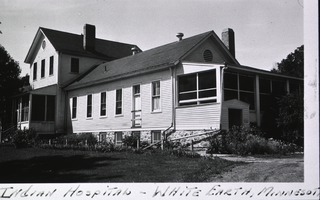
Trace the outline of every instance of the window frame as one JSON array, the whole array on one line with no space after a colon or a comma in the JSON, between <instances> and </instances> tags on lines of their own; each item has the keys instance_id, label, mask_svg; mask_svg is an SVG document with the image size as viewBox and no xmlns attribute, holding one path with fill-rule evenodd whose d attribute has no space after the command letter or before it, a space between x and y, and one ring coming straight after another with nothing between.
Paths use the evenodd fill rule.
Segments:
<instances>
[{"instance_id":1,"label":"window frame","mask_svg":"<svg viewBox=\"0 0 320 200\"><path fill-rule=\"evenodd\" d=\"M75 57L71 57L70 69L70 73L78 74L80 71L80 59Z\"/></svg>"},{"instance_id":2,"label":"window frame","mask_svg":"<svg viewBox=\"0 0 320 200\"><path fill-rule=\"evenodd\" d=\"M123 142L123 132L122 132L116 131L118 132L114 132L114 142L115 146L122 146ZM121 139L122 140L118 140L118 136L120 133Z\"/></svg>"},{"instance_id":3,"label":"window frame","mask_svg":"<svg viewBox=\"0 0 320 200\"><path fill-rule=\"evenodd\" d=\"M49 61L49 76L52 76L54 73L54 56L50 56Z\"/></svg>"},{"instance_id":4,"label":"window frame","mask_svg":"<svg viewBox=\"0 0 320 200\"><path fill-rule=\"evenodd\" d=\"M89 119L93 118L93 96L92 94L88 94L87 97L87 102L86 106L87 104L86 115L87 119Z\"/></svg>"},{"instance_id":5,"label":"window frame","mask_svg":"<svg viewBox=\"0 0 320 200\"><path fill-rule=\"evenodd\" d=\"M178 90L177 88L178 94L178 105L181 106L189 106L200 105L208 103L217 103L218 99L217 76L217 70L215 69L210 69L210 70L194 72L195 73L183 74L179 76L178 77L178 84L177 82ZM214 73L215 77L214 78L214 86L215 87L211 88L200 89L200 84L201 80L199 78L199 73L201 77L202 72L203 73ZM180 92L180 80L188 76L196 78L195 79L195 89L186 91ZM186 94L190 94L194 92L196 96L197 97L184 100L180 100L180 95ZM215 95L214 95L210 97L200 97L200 94L206 91L213 91Z\"/></svg>"},{"instance_id":6,"label":"window frame","mask_svg":"<svg viewBox=\"0 0 320 200\"><path fill-rule=\"evenodd\" d=\"M71 117L73 120L77 119L77 107L78 101L77 103L78 99L77 97L72 97L71 108Z\"/></svg>"},{"instance_id":7,"label":"window frame","mask_svg":"<svg viewBox=\"0 0 320 200\"><path fill-rule=\"evenodd\" d=\"M120 89L116 89L115 92L115 116L122 116L123 114L123 90L121 87ZM118 111L117 108L118 104L116 103L120 103L121 107L120 105L121 112L119 113L116 112ZM120 91L121 98L119 100L117 97L117 92Z\"/></svg>"},{"instance_id":8,"label":"window frame","mask_svg":"<svg viewBox=\"0 0 320 200\"><path fill-rule=\"evenodd\" d=\"M156 142L161 142L161 138L162 140L161 135L161 131L159 130L154 130L152 131L151 132L151 144L158 143ZM159 136L159 140L155 140L155 134L159 134L158 138Z\"/></svg>"},{"instance_id":9,"label":"window frame","mask_svg":"<svg viewBox=\"0 0 320 200\"><path fill-rule=\"evenodd\" d=\"M154 113L161 112L161 107L162 109L161 102L161 80L155 80L157 81L152 81L151 84L151 112ZM158 86L159 84L159 94L154 94L154 84L156 84L159 83ZM157 99L159 99L159 108L157 109L155 109L155 104L154 100Z\"/></svg>"},{"instance_id":10,"label":"window frame","mask_svg":"<svg viewBox=\"0 0 320 200\"><path fill-rule=\"evenodd\" d=\"M36 81L37 79L37 63L36 61L33 65L33 81Z\"/></svg>"},{"instance_id":11,"label":"window frame","mask_svg":"<svg viewBox=\"0 0 320 200\"><path fill-rule=\"evenodd\" d=\"M237 89L231 88L227 88L225 87L226 79L224 79L223 91L224 97L223 96L224 101L226 101L230 99L225 100L225 95L226 91L233 92L237 93L237 98L234 98L240 101L242 101L248 103L250 106L250 111L255 111L256 109L256 102L255 98L256 94L255 89L256 87L255 80L254 76L252 76L244 74L240 74L236 72L229 72L224 74L231 74L236 75L237 79ZM245 78L249 77L252 78L253 82L253 87L252 91L240 89L241 87L240 80L240 76L247 77ZM251 104L247 102L242 99L244 95L240 95L242 94L246 94L253 95L253 104Z\"/></svg>"},{"instance_id":12,"label":"window frame","mask_svg":"<svg viewBox=\"0 0 320 200\"><path fill-rule=\"evenodd\" d=\"M45 59L42 59L41 62L41 71L40 75L41 79L45 78Z\"/></svg>"},{"instance_id":13,"label":"window frame","mask_svg":"<svg viewBox=\"0 0 320 200\"><path fill-rule=\"evenodd\" d=\"M107 92L105 91L103 92L101 92L100 95L100 117L106 117L107 115ZM103 98L102 100L103 97L103 93L104 95L104 102L102 102ZM104 115L102 112L104 111ZM103 108L104 105L104 109Z\"/></svg>"}]
</instances>

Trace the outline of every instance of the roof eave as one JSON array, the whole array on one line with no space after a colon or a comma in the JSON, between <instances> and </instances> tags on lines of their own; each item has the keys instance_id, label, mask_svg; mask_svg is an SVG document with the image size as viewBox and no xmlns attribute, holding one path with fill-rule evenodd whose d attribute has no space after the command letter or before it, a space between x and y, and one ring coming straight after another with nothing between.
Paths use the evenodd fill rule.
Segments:
<instances>
[{"instance_id":1,"label":"roof eave","mask_svg":"<svg viewBox=\"0 0 320 200\"><path fill-rule=\"evenodd\" d=\"M31 44L25 59L24 62L30 64L31 64L32 54L32 53L34 50L36 43L36 41L40 40L41 35L39 34L44 34L41 30L41 26L37 31L36 35L33 40Z\"/></svg>"},{"instance_id":2,"label":"roof eave","mask_svg":"<svg viewBox=\"0 0 320 200\"><path fill-rule=\"evenodd\" d=\"M231 69L233 69L241 71L245 71L255 73L271 76L281 77L282 78L293 79L302 81L305 79L301 78L292 76L285 75L274 73L270 71L262 70L264 69L259 69L247 66L239 65L228 65L227 67Z\"/></svg>"},{"instance_id":3,"label":"roof eave","mask_svg":"<svg viewBox=\"0 0 320 200\"><path fill-rule=\"evenodd\" d=\"M125 78L133 77L138 75L151 73L164 70L170 68L168 67L173 67L179 64L180 62L178 61L174 61L176 62L166 63L162 64L161 66L157 65L158 66L152 66L142 69L115 76L111 77L113 78L108 78L96 80L94 81L88 82L81 84L73 85L71 84L65 87L64 89L68 91L78 89L84 88L85 87L97 85L105 83L112 82Z\"/></svg>"}]
</instances>

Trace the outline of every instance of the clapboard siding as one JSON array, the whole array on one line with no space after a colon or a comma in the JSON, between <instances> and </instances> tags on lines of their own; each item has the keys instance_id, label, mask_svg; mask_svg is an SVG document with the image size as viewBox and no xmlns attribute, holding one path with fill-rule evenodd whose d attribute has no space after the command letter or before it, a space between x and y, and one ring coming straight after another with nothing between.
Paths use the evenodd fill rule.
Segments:
<instances>
[{"instance_id":1,"label":"clapboard siding","mask_svg":"<svg viewBox=\"0 0 320 200\"><path fill-rule=\"evenodd\" d=\"M242 122L244 126L248 126L250 122L249 109L249 104L246 103L235 99L232 100L224 101L222 107L221 125L221 129L226 130L230 129L229 128L229 113L228 115L229 110L228 110L229 108L236 109L242 109Z\"/></svg>"},{"instance_id":2,"label":"clapboard siding","mask_svg":"<svg viewBox=\"0 0 320 200\"><path fill-rule=\"evenodd\" d=\"M68 128L74 132L90 132L113 131L130 130L132 125L132 103L133 99L132 94L132 86L136 85L140 85L142 117L142 129L164 129L170 126L172 119L172 97L171 74L169 68L168 70L143 76L135 77L124 80L108 83L76 90L70 91L68 95L69 101L69 118L71 118L71 113L72 97L78 97L77 115L77 119L69 121ZM160 81L161 112L153 113L151 111L151 95L152 81ZM116 90L118 89L122 89L122 101L123 113L117 117L115 114L115 108ZM100 92L106 92L107 110L107 117L100 117ZM86 118L87 102L87 94L93 94L93 109L92 118Z\"/></svg>"},{"instance_id":3,"label":"clapboard siding","mask_svg":"<svg viewBox=\"0 0 320 200\"><path fill-rule=\"evenodd\" d=\"M220 126L220 110L221 106L219 102L214 104L209 104L196 106L184 107L180 107L176 109L176 116L177 130L191 130L208 129L212 128L213 129L218 129Z\"/></svg>"}]
</instances>

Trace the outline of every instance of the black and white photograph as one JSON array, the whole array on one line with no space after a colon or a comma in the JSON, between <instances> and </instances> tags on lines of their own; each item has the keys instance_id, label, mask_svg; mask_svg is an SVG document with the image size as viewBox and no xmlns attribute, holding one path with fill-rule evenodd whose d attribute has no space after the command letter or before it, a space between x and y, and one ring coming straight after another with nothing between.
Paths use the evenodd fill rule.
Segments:
<instances>
[{"instance_id":1,"label":"black and white photograph","mask_svg":"<svg viewBox=\"0 0 320 200\"><path fill-rule=\"evenodd\" d=\"M320 192L319 175L319 95L318 2L303 0L179 0L91 0L0 0L0 199L104 199L108 198L127 199L236 199L319 199Z\"/></svg>"}]
</instances>

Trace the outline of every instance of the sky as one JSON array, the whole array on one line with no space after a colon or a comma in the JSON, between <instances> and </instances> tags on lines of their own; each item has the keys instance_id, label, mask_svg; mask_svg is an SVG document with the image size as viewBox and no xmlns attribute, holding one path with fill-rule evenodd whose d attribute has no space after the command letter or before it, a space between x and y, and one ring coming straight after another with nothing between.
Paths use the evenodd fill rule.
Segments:
<instances>
[{"instance_id":1,"label":"sky","mask_svg":"<svg viewBox=\"0 0 320 200\"><path fill-rule=\"evenodd\" d=\"M270 70L290 53L303 44L303 0L133 0L15 0L0 0L0 43L8 52L14 60L18 61L22 70L21 76L29 73L29 65L23 62L39 27L43 27L78 34L82 34L84 23L96 25L96 37L104 39L129 43L138 45L143 51L172 42L177 40L176 33L180 32L184 33L184 38L212 30L221 38L221 32L226 28L232 28L235 33L235 40L236 58L240 64L261 69Z\"/></svg>"}]
</instances>

